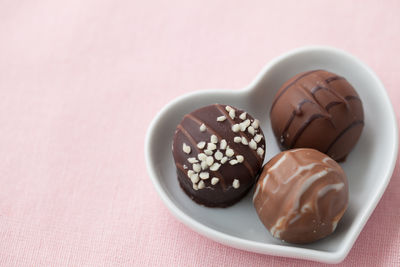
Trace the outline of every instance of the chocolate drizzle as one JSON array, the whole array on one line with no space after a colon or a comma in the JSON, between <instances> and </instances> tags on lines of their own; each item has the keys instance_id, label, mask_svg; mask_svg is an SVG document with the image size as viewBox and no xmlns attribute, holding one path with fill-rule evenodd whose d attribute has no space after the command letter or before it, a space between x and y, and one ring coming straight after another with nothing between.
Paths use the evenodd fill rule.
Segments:
<instances>
[{"instance_id":1,"label":"chocolate drizzle","mask_svg":"<svg viewBox=\"0 0 400 267\"><path fill-rule=\"evenodd\" d=\"M184 127L181 126L183 125L178 125L177 128L181 132L182 132L183 135L187 138L190 143L191 147L197 149L195 150L199 151L197 148L197 144L193 137L190 133L188 133Z\"/></svg>"},{"instance_id":2,"label":"chocolate drizzle","mask_svg":"<svg viewBox=\"0 0 400 267\"><path fill-rule=\"evenodd\" d=\"M281 96L292 86L298 81L307 76L313 73L319 71L318 70L314 70L307 72L303 74L302 74L293 81L282 90L275 98L272 104L271 110L273 109L276 103Z\"/></svg>"},{"instance_id":3,"label":"chocolate drizzle","mask_svg":"<svg viewBox=\"0 0 400 267\"><path fill-rule=\"evenodd\" d=\"M310 123L316 119L322 118L326 118L335 128L335 126L332 121L331 116L320 114L313 114L299 129L296 133L290 146L292 149L295 145L297 140L301 135ZM346 96L344 99L348 100L346 101L333 101L327 104L324 108L327 112L333 107L340 104L347 104L347 101L357 99L355 100L360 100L359 97L355 96ZM298 111L297 113L298 107L292 114L287 123L283 132L284 134L287 131L291 123L296 115L299 115ZM299 104L300 108L303 104L307 103L311 103L316 104L308 99L303 99ZM313 94L312 92L313 96L315 96L314 92ZM362 123L363 125L363 121L359 121Z\"/></svg>"},{"instance_id":4,"label":"chocolate drizzle","mask_svg":"<svg viewBox=\"0 0 400 267\"><path fill-rule=\"evenodd\" d=\"M364 121L362 120L358 120L353 122L341 132L340 132L337 136L328 147L328 148L325 153L328 154L330 150L341 137L347 132L358 125L364 125Z\"/></svg>"},{"instance_id":5,"label":"chocolate drizzle","mask_svg":"<svg viewBox=\"0 0 400 267\"><path fill-rule=\"evenodd\" d=\"M333 95L343 103L347 105L346 106L348 109L348 104L345 98L341 96L336 92L327 87L321 86L316 86L311 90L311 94L312 94L314 99L316 100L316 98L315 94L320 90L325 90ZM327 81L326 79L325 82Z\"/></svg>"},{"instance_id":6,"label":"chocolate drizzle","mask_svg":"<svg viewBox=\"0 0 400 267\"><path fill-rule=\"evenodd\" d=\"M355 141L350 145L348 141L338 142L338 140L344 136L345 130L354 119L363 125L363 113L361 100L352 86L344 78L322 70L315 70L296 75L282 86L276 95L270 112L272 125L275 134L282 149L288 149L296 147L309 147L316 148L323 152L336 150L330 155L336 159L341 159L345 157L357 141L361 131L362 127L354 133L354 137L345 137ZM343 143L350 147L339 149L330 149L340 143ZM302 136L311 125L313 130L307 131L307 136ZM294 109L290 113L287 109L288 104ZM310 131L316 136L309 136Z\"/></svg>"},{"instance_id":7,"label":"chocolate drizzle","mask_svg":"<svg viewBox=\"0 0 400 267\"><path fill-rule=\"evenodd\" d=\"M333 81L340 80L345 80L345 78L340 76L332 76L334 77L330 77L326 79L325 80L326 83L329 83Z\"/></svg>"},{"instance_id":8,"label":"chocolate drizzle","mask_svg":"<svg viewBox=\"0 0 400 267\"><path fill-rule=\"evenodd\" d=\"M335 106L344 103L342 102L337 101L333 101L329 103L325 106L325 110L329 112L330 109Z\"/></svg>"},{"instance_id":9,"label":"chocolate drizzle","mask_svg":"<svg viewBox=\"0 0 400 267\"><path fill-rule=\"evenodd\" d=\"M356 100L361 101L361 100L358 96L348 95L350 96L346 96L345 99L348 101L352 100Z\"/></svg>"},{"instance_id":10,"label":"chocolate drizzle","mask_svg":"<svg viewBox=\"0 0 400 267\"><path fill-rule=\"evenodd\" d=\"M314 114L306 120L297 131L294 137L293 138L292 142L290 146L292 149L296 143L298 139L304 131L308 126L310 124L315 120L321 118L327 118L327 116L322 114Z\"/></svg>"},{"instance_id":11,"label":"chocolate drizzle","mask_svg":"<svg viewBox=\"0 0 400 267\"><path fill-rule=\"evenodd\" d=\"M280 139L281 144L283 144L284 140L284 136L285 136L291 124L296 116L299 116L303 114L301 108L304 104L308 103L315 104L314 102L308 99L305 99L298 103L297 107L293 110L291 115L285 126Z\"/></svg>"}]
</instances>

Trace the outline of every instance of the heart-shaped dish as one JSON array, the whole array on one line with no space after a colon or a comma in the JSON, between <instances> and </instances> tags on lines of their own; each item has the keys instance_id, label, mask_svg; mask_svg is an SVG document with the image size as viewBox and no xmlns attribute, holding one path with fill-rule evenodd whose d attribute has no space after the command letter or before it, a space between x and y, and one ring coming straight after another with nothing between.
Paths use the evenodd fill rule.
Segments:
<instances>
[{"instance_id":1,"label":"heart-shaped dish","mask_svg":"<svg viewBox=\"0 0 400 267\"><path fill-rule=\"evenodd\" d=\"M211 90L194 92L175 99L160 111L150 125L145 142L145 154L148 171L155 187L161 198L172 213L182 222L197 232L218 242L240 249L266 254L313 260L329 263L337 263L345 258L380 199L391 177L396 161L398 145L398 131L394 112L383 85L370 68L348 53L329 47L304 47L285 54L271 61L248 87L242 90L233 91ZM252 192L238 203L228 208L208 208L198 205L188 198L179 186L171 150L172 140L175 128L185 114L199 107L215 103L228 104L245 110L261 121L261 125L266 137L266 158L264 163L280 151L273 135L270 124L269 111L275 93L284 82L296 74L313 69L324 69L342 75L355 87L363 102L365 115L365 127L358 143L345 162L341 164L348 177L350 198L348 208L334 233L328 237L317 242L305 245L288 244L273 238L259 220L251 200Z\"/></svg>"}]
</instances>

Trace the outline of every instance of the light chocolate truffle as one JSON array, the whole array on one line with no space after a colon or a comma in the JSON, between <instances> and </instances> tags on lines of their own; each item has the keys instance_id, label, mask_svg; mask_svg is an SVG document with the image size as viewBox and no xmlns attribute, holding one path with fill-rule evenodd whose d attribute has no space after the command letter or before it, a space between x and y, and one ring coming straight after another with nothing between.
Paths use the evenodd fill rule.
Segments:
<instances>
[{"instance_id":1,"label":"light chocolate truffle","mask_svg":"<svg viewBox=\"0 0 400 267\"><path fill-rule=\"evenodd\" d=\"M316 149L328 155L337 161L343 161L356 144L361 134L364 124L363 106L360 97L352 86L345 78L324 70L314 70L309 72L300 73L285 82L276 94L270 111L271 123L274 134L282 150L296 148L300 148L304 147Z\"/></svg>"},{"instance_id":2,"label":"light chocolate truffle","mask_svg":"<svg viewBox=\"0 0 400 267\"><path fill-rule=\"evenodd\" d=\"M176 129L173 141L173 155L175 162L179 184L185 193L194 201L207 207L226 207L235 203L245 196L256 181L261 169L265 154L265 140L259 122L246 112L227 105L214 104L200 108L185 116Z\"/></svg>"},{"instance_id":3,"label":"light chocolate truffle","mask_svg":"<svg viewBox=\"0 0 400 267\"><path fill-rule=\"evenodd\" d=\"M348 206L348 183L345 173L336 161L317 150L305 148L285 151L278 154L265 165L257 183L253 199L254 206L261 221L274 237L292 243L310 243L325 237L333 232Z\"/></svg>"}]
</instances>

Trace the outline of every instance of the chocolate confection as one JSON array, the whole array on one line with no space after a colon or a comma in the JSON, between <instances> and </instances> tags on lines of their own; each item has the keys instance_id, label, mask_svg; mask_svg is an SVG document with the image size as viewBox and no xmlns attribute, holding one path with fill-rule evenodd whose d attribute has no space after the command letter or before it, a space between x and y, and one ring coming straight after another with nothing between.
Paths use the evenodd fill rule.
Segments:
<instances>
[{"instance_id":1,"label":"chocolate confection","mask_svg":"<svg viewBox=\"0 0 400 267\"><path fill-rule=\"evenodd\" d=\"M270 160L264 167L254 193L253 202L259 217L264 225L274 237L292 243L309 243L320 239L332 233L347 208L348 202L348 185L346 175L338 163L326 155L314 149L302 148L282 152Z\"/></svg>"},{"instance_id":2,"label":"chocolate confection","mask_svg":"<svg viewBox=\"0 0 400 267\"><path fill-rule=\"evenodd\" d=\"M270 112L271 122L274 133L282 150L286 149L306 147L316 149L328 155L338 161L343 161L355 145L360 137L364 124L364 117L362 103L356 91L345 78L323 70L314 70L298 74L283 84L275 96Z\"/></svg>"},{"instance_id":3,"label":"chocolate confection","mask_svg":"<svg viewBox=\"0 0 400 267\"><path fill-rule=\"evenodd\" d=\"M180 186L188 196L198 203L210 207L224 207L229 206L240 200L254 184L261 169L265 154L265 139L258 121L245 112L226 105L214 104L196 110L189 114L185 115L175 132L172 148Z\"/></svg>"}]
</instances>

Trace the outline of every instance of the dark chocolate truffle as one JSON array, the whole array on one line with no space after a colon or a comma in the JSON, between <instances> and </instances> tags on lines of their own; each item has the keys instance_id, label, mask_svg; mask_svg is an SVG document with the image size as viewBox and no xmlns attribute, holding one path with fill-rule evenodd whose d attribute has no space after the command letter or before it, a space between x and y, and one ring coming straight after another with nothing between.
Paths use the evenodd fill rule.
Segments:
<instances>
[{"instance_id":1,"label":"dark chocolate truffle","mask_svg":"<svg viewBox=\"0 0 400 267\"><path fill-rule=\"evenodd\" d=\"M348 202L348 183L345 173L336 161L324 154L316 150L307 148L302 148L282 152L270 160L264 167L254 193L253 202L258 215L264 225L274 237L292 243L307 243L316 241L332 233L347 208Z\"/></svg>"},{"instance_id":2,"label":"dark chocolate truffle","mask_svg":"<svg viewBox=\"0 0 400 267\"><path fill-rule=\"evenodd\" d=\"M176 167L179 184L186 194L196 202L209 207L227 207L239 201L249 190L254 184L261 169L265 154L265 139L258 121L244 111L226 105L214 104L196 110L189 114L185 115L175 132L172 149Z\"/></svg>"},{"instance_id":3,"label":"dark chocolate truffle","mask_svg":"<svg viewBox=\"0 0 400 267\"><path fill-rule=\"evenodd\" d=\"M355 145L360 137L364 124L364 117L362 103L356 91L346 79L333 73L322 70L314 70L298 74L283 84L283 85L276 94L270 112L271 122L274 134L282 150L286 149L306 147L316 149L328 155L338 161L343 161Z\"/></svg>"}]
</instances>

